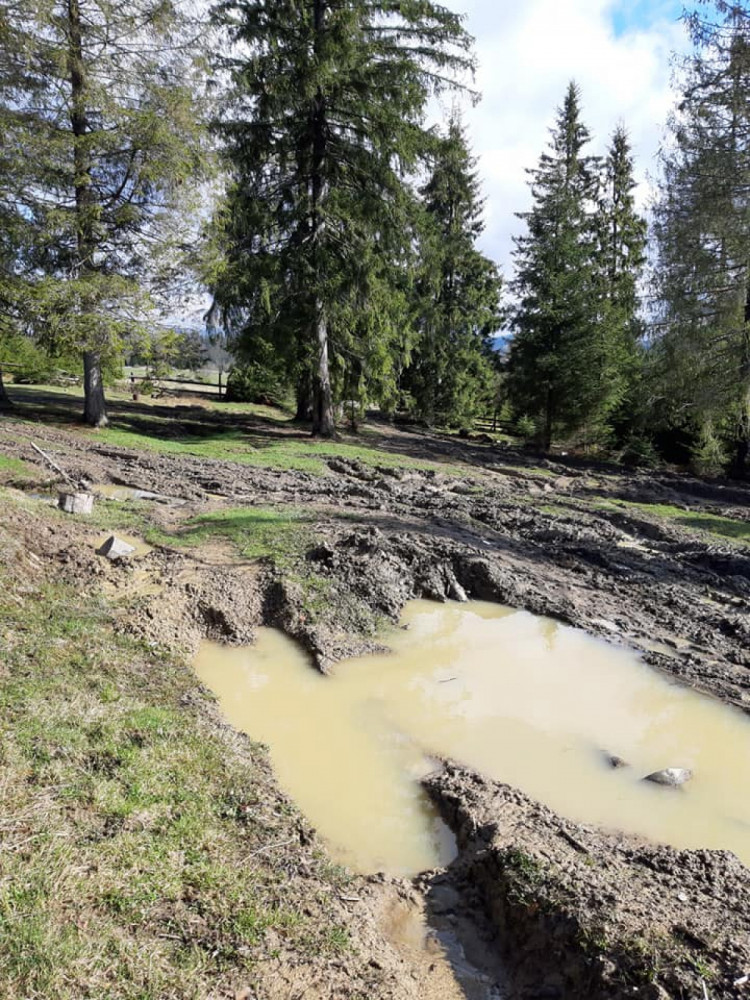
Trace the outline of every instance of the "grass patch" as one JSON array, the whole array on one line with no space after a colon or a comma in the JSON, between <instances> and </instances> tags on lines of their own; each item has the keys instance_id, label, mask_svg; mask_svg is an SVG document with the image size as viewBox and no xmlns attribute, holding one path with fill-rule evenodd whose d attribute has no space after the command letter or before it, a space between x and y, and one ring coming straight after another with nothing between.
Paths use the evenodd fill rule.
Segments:
<instances>
[{"instance_id":1,"label":"grass patch","mask_svg":"<svg viewBox=\"0 0 750 1000\"><path fill-rule=\"evenodd\" d=\"M246 984L260 993L256 970L280 951L293 953L295 963L324 963L347 947L347 937L330 912L331 883L325 860L300 847L296 816L274 787L263 750L252 746L237 747L214 723L192 672L168 652L155 651L114 630L109 607L89 589L47 583L37 562L24 563L24 545L0 526L0 548L14 557L0 565L0 764L4 807L0 824L0 995L10 997L54 997L58 1000L178 1000L231 995ZM304 852L304 878L296 874Z\"/></svg>"},{"instance_id":2,"label":"grass patch","mask_svg":"<svg viewBox=\"0 0 750 1000\"><path fill-rule=\"evenodd\" d=\"M0 482L5 483L10 483L36 481L39 477L39 470L33 466L20 459L8 456L0 455Z\"/></svg>"},{"instance_id":3,"label":"grass patch","mask_svg":"<svg viewBox=\"0 0 750 1000\"><path fill-rule=\"evenodd\" d=\"M110 426L99 430L86 429L78 421L79 409L72 397L82 395L79 387L30 386L16 389L19 405L13 421L33 427L40 421L67 425L69 430L93 442L156 453L236 462L254 467L298 471L320 476L328 472L327 460L335 457L359 461L371 467L402 468L460 476L466 474L466 468L437 458L427 459L378 447L377 431L364 426L360 436L350 441L323 441L309 437L301 429L296 435L279 432L291 420L288 411L252 404L209 402L195 407L170 407L165 400L128 401L128 394L108 390Z\"/></svg>"},{"instance_id":4,"label":"grass patch","mask_svg":"<svg viewBox=\"0 0 750 1000\"><path fill-rule=\"evenodd\" d=\"M704 512L687 512L682 508L671 505L638 503L630 501L620 500L612 501L606 500L595 503L596 508L609 510L616 509L634 509L666 519L689 529L750 545L750 522Z\"/></svg>"},{"instance_id":5,"label":"grass patch","mask_svg":"<svg viewBox=\"0 0 750 1000\"><path fill-rule=\"evenodd\" d=\"M339 458L359 461L366 465L440 472L461 476L466 470L448 463L432 462L389 452L363 444L294 438L269 443L261 433L250 433L234 428L213 432L210 436L186 434L171 439L146 435L118 428L109 428L96 432L96 438L103 443L153 452L233 461L250 466L307 472L316 475L328 473L326 459Z\"/></svg>"},{"instance_id":6,"label":"grass patch","mask_svg":"<svg viewBox=\"0 0 750 1000\"><path fill-rule=\"evenodd\" d=\"M677 522L688 528L706 531L719 536L746 543L750 543L750 522L701 513L686 515L676 518Z\"/></svg>"},{"instance_id":7,"label":"grass patch","mask_svg":"<svg viewBox=\"0 0 750 1000\"><path fill-rule=\"evenodd\" d=\"M241 557L248 559L271 558L277 566L289 563L298 555L309 540L308 528L309 518L297 511L290 509L282 511L256 507L243 507L226 509L196 516L188 520L174 532L165 532L161 529L147 528L145 532L146 541L156 544L198 547L218 538L226 540L233 544Z\"/></svg>"}]
</instances>

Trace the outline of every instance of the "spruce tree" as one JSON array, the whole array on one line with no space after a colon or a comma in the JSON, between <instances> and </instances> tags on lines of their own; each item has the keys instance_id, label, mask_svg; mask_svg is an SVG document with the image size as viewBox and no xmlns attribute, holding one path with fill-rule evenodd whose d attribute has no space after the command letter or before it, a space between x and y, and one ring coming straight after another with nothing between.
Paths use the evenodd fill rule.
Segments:
<instances>
[{"instance_id":1,"label":"spruce tree","mask_svg":"<svg viewBox=\"0 0 750 1000\"><path fill-rule=\"evenodd\" d=\"M407 378L417 414L428 422L468 427L477 415L486 410L492 394L495 374L490 336L500 327L500 299L501 281L496 265L477 249L476 244L483 231L483 205L475 161L470 152L460 119L454 114L445 135L438 143L429 180L420 191L425 205L421 239L421 264L419 334Z\"/></svg>"},{"instance_id":2,"label":"spruce tree","mask_svg":"<svg viewBox=\"0 0 750 1000\"><path fill-rule=\"evenodd\" d=\"M412 197L404 178L415 167L428 142L422 118L429 95L451 84L454 74L470 67L469 41L458 16L430 0L274 0L225 0L214 9L217 22L228 32L231 55L222 63L232 80L233 93L219 126L225 145L230 184L218 238L226 256L209 281L223 319L240 331L262 330L277 343L286 342L288 355L298 374L298 410L312 409L313 433L329 436L334 433L334 377L344 386L355 367L375 361L384 375L403 315L403 274L393 287L392 271L408 259L412 228Z\"/></svg>"},{"instance_id":3,"label":"spruce tree","mask_svg":"<svg viewBox=\"0 0 750 1000\"><path fill-rule=\"evenodd\" d=\"M641 358L640 343L644 329L640 314L639 288L646 260L647 223L636 209L634 193L636 186L633 158L625 126L618 126L613 135L604 164L603 181L597 218L598 242L596 258L601 284L600 300L601 320L607 344L606 361L608 369L606 376L609 387L609 404L613 409L612 420L622 427L632 424L630 416L634 408L634 393L638 392L641 372Z\"/></svg>"},{"instance_id":4,"label":"spruce tree","mask_svg":"<svg viewBox=\"0 0 750 1000\"><path fill-rule=\"evenodd\" d=\"M157 0L0 0L0 131L4 139L0 167L0 201L13 207L13 251L6 282L26 322L55 349L75 347L83 353L86 422L96 426L107 422L102 377L102 362L117 352L121 336L137 323L151 264L172 228L178 197L200 162L200 136L196 121L196 65L193 29L185 4L168 4Z\"/></svg>"},{"instance_id":5,"label":"spruce tree","mask_svg":"<svg viewBox=\"0 0 750 1000\"><path fill-rule=\"evenodd\" d=\"M690 413L694 427L709 441L715 433L730 445L732 470L739 476L746 475L750 450L750 142L750 14L743 5L719 2L705 5L690 19L696 50L683 66L682 97L671 122L670 137L663 155L663 182L654 225L658 255L656 278L661 310L654 350L662 363L662 395L670 401L673 420Z\"/></svg>"},{"instance_id":6,"label":"spruce tree","mask_svg":"<svg viewBox=\"0 0 750 1000\"><path fill-rule=\"evenodd\" d=\"M526 223L527 233L515 240L516 275L513 286L517 300L512 319L515 335L511 347L509 388L516 412L532 418L537 423L539 440L547 451L556 433L574 431L599 418L608 401L608 350L600 319L600 286L596 256L596 227L594 217L598 183L599 161L584 152L591 135L581 120L579 88L571 82L551 134L550 152L542 154L538 167L530 171L533 208L520 216Z\"/></svg>"}]
</instances>

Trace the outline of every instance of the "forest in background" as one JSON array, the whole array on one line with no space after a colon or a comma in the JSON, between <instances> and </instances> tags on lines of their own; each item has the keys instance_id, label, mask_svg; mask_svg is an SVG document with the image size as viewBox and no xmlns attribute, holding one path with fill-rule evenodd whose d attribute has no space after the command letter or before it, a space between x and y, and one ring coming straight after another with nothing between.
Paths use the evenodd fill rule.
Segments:
<instances>
[{"instance_id":1,"label":"forest in background","mask_svg":"<svg viewBox=\"0 0 750 1000\"><path fill-rule=\"evenodd\" d=\"M528 174L533 200L515 249L513 274L504 276L477 245L483 229L483 202L475 159L458 109L439 127L430 127L428 111L436 94L474 101L472 41L461 17L430 0L225 0L207 9L182 0L0 0L0 361L41 380L56 366L82 374L87 424L106 423L105 387L127 358L156 363L187 355L198 365L206 342L234 356L229 388L236 397L290 404L316 435L331 436L343 418L353 425L371 408L433 427L470 428L477 417L496 413L516 434L539 448L577 448L634 462L690 462L702 473L748 475L750 440L750 7L721 0L704 0L684 16L694 47L677 72L675 109L666 127L650 227L636 208L633 158L625 125L615 123L606 157L591 156L581 93L573 82L562 96L546 148ZM203 292L210 298L203 340L168 321ZM0 374L0 408L13 406Z\"/></svg>"}]
</instances>

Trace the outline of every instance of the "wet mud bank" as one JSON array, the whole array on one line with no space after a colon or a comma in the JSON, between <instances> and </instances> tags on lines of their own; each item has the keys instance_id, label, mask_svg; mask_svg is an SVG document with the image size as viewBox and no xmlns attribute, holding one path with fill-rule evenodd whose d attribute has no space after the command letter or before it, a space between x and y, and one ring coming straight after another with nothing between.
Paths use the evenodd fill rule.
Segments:
<instances>
[{"instance_id":1,"label":"wet mud bank","mask_svg":"<svg viewBox=\"0 0 750 1000\"><path fill-rule=\"evenodd\" d=\"M449 884L458 910L476 907L484 917L511 980L509 996L521 998L584 998L608 1000L636 995L654 1000L670 997L740 997L745 995L750 959L749 871L729 851L678 851L568 821L509 786L487 780L451 762L423 783L457 836L461 854L436 885ZM434 882L424 883L428 901L441 893Z\"/></svg>"}]
</instances>

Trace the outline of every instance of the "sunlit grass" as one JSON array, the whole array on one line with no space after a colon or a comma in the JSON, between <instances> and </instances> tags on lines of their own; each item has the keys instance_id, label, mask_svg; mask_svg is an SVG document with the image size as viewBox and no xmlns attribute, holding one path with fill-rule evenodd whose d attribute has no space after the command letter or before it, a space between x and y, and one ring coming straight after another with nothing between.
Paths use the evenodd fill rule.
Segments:
<instances>
[{"instance_id":1,"label":"sunlit grass","mask_svg":"<svg viewBox=\"0 0 750 1000\"><path fill-rule=\"evenodd\" d=\"M622 500L598 502L595 506L604 509L626 508L639 510L668 520L683 527L750 545L750 521L735 519L700 511L687 511L683 508L664 504L648 504Z\"/></svg>"},{"instance_id":2,"label":"sunlit grass","mask_svg":"<svg viewBox=\"0 0 750 1000\"><path fill-rule=\"evenodd\" d=\"M287 508L282 511L267 508L244 507L226 509L196 516L187 520L178 528L170 532L155 528L145 529L146 540L153 543L174 546L200 547L218 538L226 540L234 546L239 556L246 559L270 558L278 566L285 564L299 555L309 539L307 527L310 519L301 512Z\"/></svg>"},{"instance_id":3,"label":"sunlit grass","mask_svg":"<svg viewBox=\"0 0 750 1000\"><path fill-rule=\"evenodd\" d=\"M38 478L39 474L36 468L22 460L7 456L0 455L0 482L15 482L25 480L33 480Z\"/></svg>"}]
</instances>

